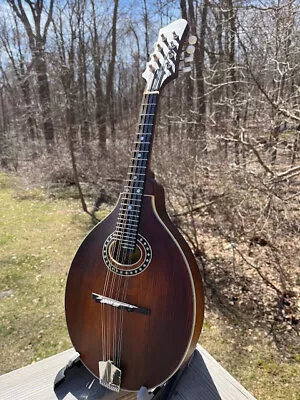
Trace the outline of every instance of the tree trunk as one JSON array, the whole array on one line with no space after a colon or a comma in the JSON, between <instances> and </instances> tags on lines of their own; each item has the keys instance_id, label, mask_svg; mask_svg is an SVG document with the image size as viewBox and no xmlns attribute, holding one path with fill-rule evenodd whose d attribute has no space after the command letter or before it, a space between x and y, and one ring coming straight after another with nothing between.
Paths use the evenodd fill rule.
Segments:
<instances>
[{"instance_id":1,"label":"tree trunk","mask_svg":"<svg viewBox=\"0 0 300 400\"><path fill-rule=\"evenodd\" d=\"M79 23L81 26L79 28L78 59L78 74L79 96L79 103L78 101L79 108L78 112L81 117L81 123L80 130L82 142L86 145L90 139L89 130L88 102L87 89L87 74L85 42L84 27L84 23L80 20L84 18L81 14Z\"/></svg>"},{"instance_id":2,"label":"tree trunk","mask_svg":"<svg viewBox=\"0 0 300 400\"><path fill-rule=\"evenodd\" d=\"M107 137L106 132L105 118L106 114L106 107L101 78L101 62L100 57L99 38L97 25L95 8L95 4L94 0L92 0L92 14L93 22L92 35L93 57L94 74L95 86L95 121L97 129L98 141L99 149L102 156L106 156L107 152L107 146L106 141Z\"/></svg>"},{"instance_id":3,"label":"tree trunk","mask_svg":"<svg viewBox=\"0 0 300 400\"><path fill-rule=\"evenodd\" d=\"M21 85L21 89L22 91L25 104L26 116L26 122L29 134L29 137L31 141L35 140L36 138L36 121L32 114L32 109L31 92L29 82L29 80L25 78L25 79Z\"/></svg>"},{"instance_id":4,"label":"tree trunk","mask_svg":"<svg viewBox=\"0 0 300 400\"><path fill-rule=\"evenodd\" d=\"M118 0L114 0L114 7L112 27L112 36L111 55L111 59L109 65L107 80L106 91L106 103L108 107L108 121L110 122L111 134L112 143L114 152L116 141L116 136L114 116L114 76L116 56L116 42L117 20L118 4Z\"/></svg>"},{"instance_id":5,"label":"tree trunk","mask_svg":"<svg viewBox=\"0 0 300 400\"><path fill-rule=\"evenodd\" d=\"M46 145L48 152L51 152L52 148L54 144L54 129L51 114L51 104L49 84L47 73L47 68L45 59L45 55L44 51L37 51L34 57L34 61L38 84L38 88L39 100L41 108L43 124L43 128Z\"/></svg>"},{"instance_id":6,"label":"tree trunk","mask_svg":"<svg viewBox=\"0 0 300 400\"><path fill-rule=\"evenodd\" d=\"M197 111L198 118L197 119L198 127L200 135L200 149L206 149L206 127L205 123L206 111L205 92L204 81L204 72L205 64L204 66L205 48L205 44L206 28L208 8L208 0L203 0L203 5L201 19L201 25L199 41L199 45L196 49L195 54L195 59L197 75L196 77L197 91L198 104Z\"/></svg>"}]
</instances>

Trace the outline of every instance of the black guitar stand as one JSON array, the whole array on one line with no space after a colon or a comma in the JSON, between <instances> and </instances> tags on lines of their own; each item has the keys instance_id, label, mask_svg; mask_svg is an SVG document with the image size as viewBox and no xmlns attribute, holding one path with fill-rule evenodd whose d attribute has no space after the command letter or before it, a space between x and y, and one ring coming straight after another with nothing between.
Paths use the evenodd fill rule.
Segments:
<instances>
[{"instance_id":1,"label":"black guitar stand","mask_svg":"<svg viewBox=\"0 0 300 400\"><path fill-rule=\"evenodd\" d=\"M131 393L129 392L121 391L118 393L111 391L100 385L99 381L85 367L78 356L74 356L65 367L60 370L57 375L54 382L54 391L58 400L63 400L70 392L76 399L95 400L117 400ZM139 400L169 400L175 391L177 386L186 367L181 369L162 386L155 389L152 393L148 393L145 388L145 395L140 391L137 395ZM189 362L190 364L193 354Z\"/></svg>"}]
</instances>

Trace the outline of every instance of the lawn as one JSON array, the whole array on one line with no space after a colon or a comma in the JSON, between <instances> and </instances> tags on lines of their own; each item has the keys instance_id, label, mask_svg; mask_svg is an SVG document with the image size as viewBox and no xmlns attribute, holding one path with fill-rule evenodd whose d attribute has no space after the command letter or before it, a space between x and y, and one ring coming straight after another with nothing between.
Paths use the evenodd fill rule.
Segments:
<instances>
[{"instance_id":1,"label":"lawn","mask_svg":"<svg viewBox=\"0 0 300 400\"><path fill-rule=\"evenodd\" d=\"M71 346L66 327L64 315L64 294L66 278L70 263L78 245L92 226L90 217L81 211L78 200L68 194L64 195L41 188L27 188L25 183L19 178L1 173L0 178L0 208L1 212L0 253L0 373L4 373L34 362L64 350ZM252 393L259 399L266 400L276 399L295 400L300 399L299 384L300 369L299 365L300 355L290 350L291 357L283 357L265 332L254 328L249 329L241 328L238 321L230 321L215 310L207 309L206 320L200 342L212 355ZM103 209L102 214L108 212Z\"/></svg>"}]
</instances>

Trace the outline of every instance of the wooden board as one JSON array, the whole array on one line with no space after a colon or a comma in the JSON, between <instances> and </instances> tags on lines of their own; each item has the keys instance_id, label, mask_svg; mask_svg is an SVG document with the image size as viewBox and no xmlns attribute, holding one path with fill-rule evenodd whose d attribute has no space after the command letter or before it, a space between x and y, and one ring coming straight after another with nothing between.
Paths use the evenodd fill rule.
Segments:
<instances>
[{"instance_id":1,"label":"wooden board","mask_svg":"<svg viewBox=\"0 0 300 400\"><path fill-rule=\"evenodd\" d=\"M56 391L54 391L54 382L59 371L72 359L76 356L75 350L71 349L34 364L25 367L0 376L0 396L1 400L77 400L81 399L90 400L114 400L121 397L120 395L100 389L96 380L90 375L82 372L83 368L74 367L70 369L64 382L57 386ZM189 365L183 373L172 396L168 400L254 400L256 399L240 384L218 363L214 359L211 355L200 346L198 346ZM123 393L123 400L132 400L136 398L136 394L129 394Z\"/></svg>"}]
</instances>

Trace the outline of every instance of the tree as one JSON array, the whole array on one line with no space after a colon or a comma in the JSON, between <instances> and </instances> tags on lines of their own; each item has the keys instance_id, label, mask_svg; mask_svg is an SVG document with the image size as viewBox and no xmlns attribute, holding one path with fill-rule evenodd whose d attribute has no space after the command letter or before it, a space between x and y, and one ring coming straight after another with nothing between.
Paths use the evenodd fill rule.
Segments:
<instances>
[{"instance_id":1,"label":"tree","mask_svg":"<svg viewBox=\"0 0 300 400\"><path fill-rule=\"evenodd\" d=\"M22 23L25 29L28 38L29 44L32 54L33 62L37 76L39 99L42 115L44 136L47 150L50 152L54 144L54 128L51 113L51 103L49 83L47 73L47 65L45 47L48 31L52 18L54 0L49 0L49 7L46 19L43 28L42 24L45 8L43 0L38 0L34 1L28 0L24 0L26 8L24 6L22 0L6 0L11 7L13 11ZM27 15L30 11L32 16Z\"/></svg>"}]
</instances>

